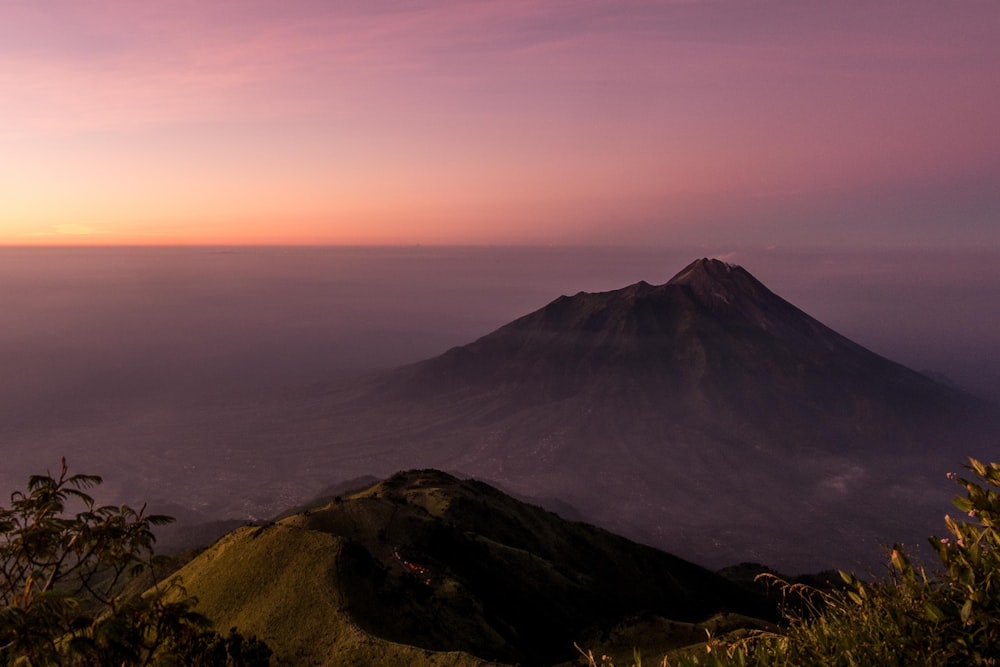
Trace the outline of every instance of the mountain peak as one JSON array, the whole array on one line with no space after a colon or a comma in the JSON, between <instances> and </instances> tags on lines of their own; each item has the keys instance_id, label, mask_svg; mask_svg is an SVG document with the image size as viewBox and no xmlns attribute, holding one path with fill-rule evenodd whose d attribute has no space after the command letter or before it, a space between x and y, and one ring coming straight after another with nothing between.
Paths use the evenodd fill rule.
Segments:
<instances>
[{"instance_id":1,"label":"mountain peak","mask_svg":"<svg viewBox=\"0 0 1000 667\"><path fill-rule=\"evenodd\" d=\"M767 288L742 267L713 258L703 258L694 261L673 277L666 285L671 286L686 286L702 300L708 303L730 303L734 300L769 298L776 297Z\"/></svg>"},{"instance_id":2,"label":"mountain peak","mask_svg":"<svg viewBox=\"0 0 1000 667\"><path fill-rule=\"evenodd\" d=\"M832 557L834 541L854 559L860 538L878 540L889 534L882 504L907 513L934 511L919 485L911 495L877 477L898 457L915 471L928 470L951 451L940 444L969 437L975 452L990 431L978 426L982 409L967 397L872 352L842 336L768 289L745 269L705 257L687 266L666 284L635 283L617 290L564 296L472 342L390 374L368 389L371 402L397 396L400 417L393 416L393 432L381 441L404 447L413 460L431 450L450 469L487 476L527 495L569 498L582 516L673 548L682 540L691 555L719 566L744 557L749 544L760 557L794 569L817 563L816 546L823 544L824 558ZM753 501L741 519L730 514L732 497L759 498L762 488L805 499L801 516L793 520L780 512L786 501ZM868 497L880 499L869 532L857 518ZM837 538L826 528L829 517L837 517ZM419 477L434 487L447 479ZM386 428L380 414L370 429ZM411 419L410 430L394 425Z\"/></svg>"},{"instance_id":3,"label":"mountain peak","mask_svg":"<svg viewBox=\"0 0 1000 667\"><path fill-rule=\"evenodd\" d=\"M707 279L716 280L728 278L734 271L738 272L747 273L742 267L713 258L701 258L692 262L673 277L667 284L686 284Z\"/></svg>"}]
</instances>

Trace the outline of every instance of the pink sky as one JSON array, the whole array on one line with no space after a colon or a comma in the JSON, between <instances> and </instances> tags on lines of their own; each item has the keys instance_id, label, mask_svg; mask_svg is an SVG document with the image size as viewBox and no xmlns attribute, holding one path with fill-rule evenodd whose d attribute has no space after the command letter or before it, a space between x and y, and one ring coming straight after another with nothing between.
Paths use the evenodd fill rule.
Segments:
<instances>
[{"instance_id":1,"label":"pink sky","mask_svg":"<svg viewBox=\"0 0 1000 667\"><path fill-rule=\"evenodd\" d=\"M1000 245L1000 39L1000 2L876 2L556 0L545 1L246 1L4 0L0 7L0 243L592 243L651 244L739 242L757 244Z\"/></svg>"}]
</instances>

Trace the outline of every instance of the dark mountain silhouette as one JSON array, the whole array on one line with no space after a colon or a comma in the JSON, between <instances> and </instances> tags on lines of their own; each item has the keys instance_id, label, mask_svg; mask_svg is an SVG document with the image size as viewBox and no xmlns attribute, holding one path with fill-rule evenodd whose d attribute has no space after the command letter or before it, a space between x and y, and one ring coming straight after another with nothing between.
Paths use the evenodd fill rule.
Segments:
<instances>
[{"instance_id":1,"label":"dark mountain silhouette","mask_svg":"<svg viewBox=\"0 0 1000 667\"><path fill-rule=\"evenodd\" d=\"M775 610L763 598L694 564L582 523L568 522L540 508L514 500L485 483L459 479L432 469L399 473L385 481L267 525L237 528L177 572L187 592L199 598L199 610L213 618L219 627L236 626L267 641L282 664L367 664L478 665L487 660L526 665L551 664L574 657L573 641L598 636L630 617L659 618L658 644L668 647L704 642L704 629L691 625L723 612L767 619Z\"/></svg>"},{"instance_id":2,"label":"dark mountain silhouette","mask_svg":"<svg viewBox=\"0 0 1000 667\"><path fill-rule=\"evenodd\" d=\"M1000 433L994 407L882 357L841 336L776 295L741 268L705 258L694 262L662 286L641 282L616 291L565 296L473 342L428 360L349 384L299 391L284 401L233 407L230 422L241 426L237 436L268 444L249 459L226 455L246 487L223 511L229 516L269 516L300 502L336 482L371 474L383 478L401 469L433 467L483 479L511 494L714 568L753 560L792 574L835 568L866 570L883 566L882 547L897 542L921 544L938 529L953 492L943 475L959 469L969 455L993 460Z\"/></svg>"},{"instance_id":3,"label":"dark mountain silhouette","mask_svg":"<svg viewBox=\"0 0 1000 667\"><path fill-rule=\"evenodd\" d=\"M897 437L915 425L915 432L944 415L957 416L975 407L971 398L869 351L834 332L768 290L743 268L704 258L691 264L664 285L653 286L643 282L611 292L564 297L474 342L400 372L390 379L389 389L420 400L443 396L452 400L488 402L501 414L567 401L590 403L580 413L592 413L596 401L631 414L654 407L660 423L671 420L680 428L731 435L734 420L743 434L770 445L798 441L842 451L846 448L878 446L896 453L914 444L909 437L900 442ZM891 435L898 440L879 444L866 436Z\"/></svg>"},{"instance_id":4,"label":"dark mountain silhouette","mask_svg":"<svg viewBox=\"0 0 1000 667\"><path fill-rule=\"evenodd\" d=\"M663 286L641 282L619 290L562 297L472 343L380 377L359 390L361 395L332 409L351 416L356 428L337 442L373 469L391 460L398 466L431 465L481 476L518 495L569 503L591 521L712 566L757 559L793 572L880 562L879 546L895 541L922 540L948 508L948 487L938 482L946 471L957 467L996 431L987 426L990 406L952 387L945 386L855 344L771 292L743 268L704 258L689 265Z\"/></svg>"}]
</instances>

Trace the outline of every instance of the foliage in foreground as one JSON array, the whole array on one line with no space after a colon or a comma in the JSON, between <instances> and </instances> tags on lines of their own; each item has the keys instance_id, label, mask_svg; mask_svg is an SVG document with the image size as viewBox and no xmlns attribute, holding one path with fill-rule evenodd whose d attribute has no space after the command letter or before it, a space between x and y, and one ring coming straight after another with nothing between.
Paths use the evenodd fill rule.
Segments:
<instances>
[{"instance_id":1,"label":"foliage in foreground","mask_svg":"<svg viewBox=\"0 0 1000 667\"><path fill-rule=\"evenodd\" d=\"M1000 464L971 460L968 468L975 480L948 474L966 491L953 502L968 518L960 520L944 517L949 537L929 539L941 565L931 571L915 566L898 545L890 556L892 578L870 585L849 574L841 574L847 585L843 590L830 593L799 585L784 585L783 591L794 600L794 611L786 612L787 630L782 634L758 633L732 644L711 640L699 654L662 659L662 667L786 667L806 665L855 666L884 665L977 666L988 667L1000 665L1000 491ZM594 656L584 653L590 665L613 667L605 655L599 663ZM641 667L641 658L636 654L634 665Z\"/></svg>"},{"instance_id":2,"label":"foliage in foreground","mask_svg":"<svg viewBox=\"0 0 1000 667\"><path fill-rule=\"evenodd\" d=\"M254 667L269 664L270 649L255 638L246 639L233 629L225 638L212 630L210 622L192 609L196 601L168 588L156 587L144 595L137 578L150 574L155 564L152 528L173 519L124 506L100 506L84 491L102 483L99 477L91 475L69 475L64 459L58 477L50 474L31 476L26 490L11 493L9 507L0 507L0 665L85 667L122 666Z\"/></svg>"}]
</instances>

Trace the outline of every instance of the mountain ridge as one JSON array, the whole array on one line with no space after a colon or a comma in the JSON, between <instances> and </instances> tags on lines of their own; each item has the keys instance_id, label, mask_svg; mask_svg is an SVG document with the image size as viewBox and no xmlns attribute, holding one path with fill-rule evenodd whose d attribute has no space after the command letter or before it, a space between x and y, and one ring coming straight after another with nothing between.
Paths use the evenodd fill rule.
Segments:
<instances>
[{"instance_id":1,"label":"mountain ridge","mask_svg":"<svg viewBox=\"0 0 1000 667\"><path fill-rule=\"evenodd\" d=\"M472 665L490 661L531 665L549 664L573 658L573 641L609 630L629 617L649 614L681 622L673 640L678 646L704 639L692 625L723 611L774 619L773 605L716 574L694 564L582 523L568 522L543 509L516 500L485 483L428 469L403 471L359 491L265 525L240 528L217 541L174 575L199 602L199 609L222 627L234 625L267 641L284 664L405 664Z\"/></svg>"}]
</instances>

